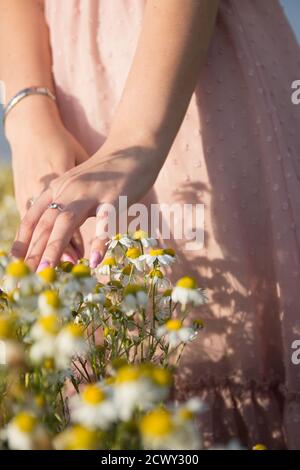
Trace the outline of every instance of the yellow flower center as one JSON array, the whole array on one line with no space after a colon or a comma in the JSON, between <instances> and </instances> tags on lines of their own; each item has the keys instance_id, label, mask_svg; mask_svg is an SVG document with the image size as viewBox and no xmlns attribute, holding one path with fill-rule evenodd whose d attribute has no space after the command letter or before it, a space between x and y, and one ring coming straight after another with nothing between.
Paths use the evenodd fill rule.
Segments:
<instances>
[{"instance_id":1,"label":"yellow flower center","mask_svg":"<svg viewBox=\"0 0 300 470\"><path fill-rule=\"evenodd\" d=\"M117 265L116 264L116 261L114 257L108 257L107 259L106 257L102 263L102 265L113 266Z\"/></svg>"},{"instance_id":2,"label":"yellow flower center","mask_svg":"<svg viewBox=\"0 0 300 470\"><path fill-rule=\"evenodd\" d=\"M194 415L192 411L186 408L181 408L179 411L179 415L181 419L185 421L189 421L193 419Z\"/></svg>"},{"instance_id":3,"label":"yellow flower center","mask_svg":"<svg viewBox=\"0 0 300 470\"><path fill-rule=\"evenodd\" d=\"M7 254L4 250L0 250L0 257L8 256L7 255Z\"/></svg>"},{"instance_id":4,"label":"yellow flower center","mask_svg":"<svg viewBox=\"0 0 300 470\"><path fill-rule=\"evenodd\" d=\"M158 385L163 387L172 385L171 384L172 380L170 372L168 370L159 368L155 368L152 372L152 378L154 382Z\"/></svg>"},{"instance_id":5,"label":"yellow flower center","mask_svg":"<svg viewBox=\"0 0 300 470\"><path fill-rule=\"evenodd\" d=\"M122 270L123 271L121 271L123 275L128 276L131 274L132 267L128 265L129 266L125 266Z\"/></svg>"},{"instance_id":6,"label":"yellow flower center","mask_svg":"<svg viewBox=\"0 0 300 470\"><path fill-rule=\"evenodd\" d=\"M0 338L10 338L13 334L13 323L12 319L5 315L1 315L0 318Z\"/></svg>"},{"instance_id":7,"label":"yellow flower center","mask_svg":"<svg viewBox=\"0 0 300 470\"><path fill-rule=\"evenodd\" d=\"M55 281L56 279L56 274L55 269L51 267L47 267L38 273L39 277L45 282L47 283L51 283Z\"/></svg>"},{"instance_id":8,"label":"yellow flower center","mask_svg":"<svg viewBox=\"0 0 300 470\"><path fill-rule=\"evenodd\" d=\"M164 249L164 254L166 254L173 257L175 256L175 250L171 248L168 248Z\"/></svg>"},{"instance_id":9,"label":"yellow flower center","mask_svg":"<svg viewBox=\"0 0 300 470\"><path fill-rule=\"evenodd\" d=\"M118 241L122 238L122 234L120 233L116 234L113 238L113 239Z\"/></svg>"},{"instance_id":10,"label":"yellow flower center","mask_svg":"<svg viewBox=\"0 0 300 470\"><path fill-rule=\"evenodd\" d=\"M95 448L96 446L97 435L96 432L85 427L80 425L75 425L70 431L68 438L69 441L67 446L67 450L90 450Z\"/></svg>"},{"instance_id":11,"label":"yellow flower center","mask_svg":"<svg viewBox=\"0 0 300 470\"><path fill-rule=\"evenodd\" d=\"M79 325L74 323L69 323L71 324L66 325L65 329L74 337L81 337L83 334L83 330L82 326Z\"/></svg>"},{"instance_id":12,"label":"yellow flower center","mask_svg":"<svg viewBox=\"0 0 300 470\"><path fill-rule=\"evenodd\" d=\"M170 413L166 410L161 409L157 409L152 411L143 417L141 421L140 428L143 435L156 438L160 438L170 434L173 428L172 418Z\"/></svg>"},{"instance_id":13,"label":"yellow flower center","mask_svg":"<svg viewBox=\"0 0 300 470\"><path fill-rule=\"evenodd\" d=\"M135 259L139 257L142 254L139 248L135 247L130 247L126 252L126 256L129 258Z\"/></svg>"},{"instance_id":14,"label":"yellow flower center","mask_svg":"<svg viewBox=\"0 0 300 470\"><path fill-rule=\"evenodd\" d=\"M151 249L149 253L151 257L152 256L155 257L164 255L164 250L162 249Z\"/></svg>"},{"instance_id":15,"label":"yellow flower center","mask_svg":"<svg viewBox=\"0 0 300 470\"><path fill-rule=\"evenodd\" d=\"M69 261L62 261L64 262L60 262L59 266L63 272L69 272L67 273L71 272L74 266L74 264Z\"/></svg>"},{"instance_id":16,"label":"yellow flower center","mask_svg":"<svg viewBox=\"0 0 300 470\"><path fill-rule=\"evenodd\" d=\"M22 432L27 433L31 433L36 425L37 424L37 420L35 416L26 412L21 412L14 418L14 422L16 425Z\"/></svg>"},{"instance_id":17,"label":"yellow flower center","mask_svg":"<svg viewBox=\"0 0 300 470\"><path fill-rule=\"evenodd\" d=\"M143 287L138 285L130 284L126 286L124 290L124 296L131 295L135 295L139 292L140 292L144 291Z\"/></svg>"},{"instance_id":18,"label":"yellow flower center","mask_svg":"<svg viewBox=\"0 0 300 470\"><path fill-rule=\"evenodd\" d=\"M267 447L263 444L255 444L257 445L253 446L252 450L267 450Z\"/></svg>"},{"instance_id":19,"label":"yellow flower center","mask_svg":"<svg viewBox=\"0 0 300 470\"><path fill-rule=\"evenodd\" d=\"M96 405L100 403L105 400L105 395L102 389L95 385L91 384L92 385L87 385L82 393L82 399L89 404Z\"/></svg>"},{"instance_id":20,"label":"yellow flower center","mask_svg":"<svg viewBox=\"0 0 300 470\"><path fill-rule=\"evenodd\" d=\"M172 289L166 289L163 293L163 297L170 297L172 293Z\"/></svg>"},{"instance_id":21,"label":"yellow flower center","mask_svg":"<svg viewBox=\"0 0 300 470\"><path fill-rule=\"evenodd\" d=\"M44 329L44 331L52 335L56 335L59 330L59 325L58 318L55 314L51 314L49 315L40 317L38 321L39 325Z\"/></svg>"},{"instance_id":22,"label":"yellow flower center","mask_svg":"<svg viewBox=\"0 0 300 470\"><path fill-rule=\"evenodd\" d=\"M84 264L78 264L74 266L73 265L72 271L71 271L74 277L80 278L89 277L91 273L89 266L88 266Z\"/></svg>"},{"instance_id":23,"label":"yellow flower center","mask_svg":"<svg viewBox=\"0 0 300 470\"><path fill-rule=\"evenodd\" d=\"M46 405L44 404L46 403L45 399L43 395L39 394L40 395L37 395L34 399L35 404L40 408L41 408Z\"/></svg>"},{"instance_id":24,"label":"yellow flower center","mask_svg":"<svg viewBox=\"0 0 300 470\"><path fill-rule=\"evenodd\" d=\"M55 363L53 358L48 358L44 360L43 365L43 366L46 370L53 371L55 367Z\"/></svg>"},{"instance_id":25,"label":"yellow flower center","mask_svg":"<svg viewBox=\"0 0 300 470\"><path fill-rule=\"evenodd\" d=\"M185 288L188 289L195 289L197 288L197 284L194 278L187 276L185 276L178 281L176 285L179 287Z\"/></svg>"},{"instance_id":26,"label":"yellow flower center","mask_svg":"<svg viewBox=\"0 0 300 470\"><path fill-rule=\"evenodd\" d=\"M182 326L182 322L178 319L170 319L165 323L165 327L169 330L172 331L176 331L180 330L181 326Z\"/></svg>"},{"instance_id":27,"label":"yellow flower center","mask_svg":"<svg viewBox=\"0 0 300 470\"><path fill-rule=\"evenodd\" d=\"M9 276L17 278L22 278L26 276L30 273L30 269L29 268L23 260L18 260L9 264L6 269L6 274Z\"/></svg>"},{"instance_id":28,"label":"yellow flower center","mask_svg":"<svg viewBox=\"0 0 300 470\"><path fill-rule=\"evenodd\" d=\"M60 305L60 300L57 292L52 290L46 290L48 291L44 291L41 295L45 300L47 304L55 309L58 309Z\"/></svg>"},{"instance_id":29,"label":"yellow flower center","mask_svg":"<svg viewBox=\"0 0 300 470\"><path fill-rule=\"evenodd\" d=\"M134 381L139 379L141 374L138 368L130 366L125 366L121 368L118 371L116 379L116 383L121 383Z\"/></svg>"},{"instance_id":30,"label":"yellow flower center","mask_svg":"<svg viewBox=\"0 0 300 470\"><path fill-rule=\"evenodd\" d=\"M147 238L148 238L148 236L147 232L146 232L142 230L136 230L138 231L134 232L133 236L134 240L141 240Z\"/></svg>"},{"instance_id":31,"label":"yellow flower center","mask_svg":"<svg viewBox=\"0 0 300 470\"><path fill-rule=\"evenodd\" d=\"M153 269L152 271L151 269L150 276L151 278L158 277L156 278L162 279L164 276L161 270L157 269Z\"/></svg>"}]
</instances>

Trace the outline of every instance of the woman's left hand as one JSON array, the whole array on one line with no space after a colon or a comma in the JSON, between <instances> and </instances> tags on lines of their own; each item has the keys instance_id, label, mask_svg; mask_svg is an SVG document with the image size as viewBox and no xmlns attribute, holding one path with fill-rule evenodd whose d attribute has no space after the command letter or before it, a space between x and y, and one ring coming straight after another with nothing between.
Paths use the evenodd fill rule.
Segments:
<instances>
[{"instance_id":1,"label":"woman's left hand","mask_svg":"<svg viewBox=\"0 0 300 470\"><path fill-rule=\"evenodd\" d=\"M158 159L154 157L152 148L138 147L133 147L122 150L104 152L105 144L95 155L85 162L62 175L51 182L49 188L44 191L35 203L28 211L21 222L16 238L13 244L11 252L13 256L25 259L33 270L57 265L64 250L70 241L76 229L82 225L86 219L95 215L100 204L112 204L118 211L118 200L121 195L127 196L129 205L136 202L147 193L155 181L161 165L154 164ZM101 237L97 237L92 245L90 257L91 266L95 267L103 258L105 250L105 240ZM58 210L47 207L54 202L58 204ZM99 219L98 224L105 223ZM101 230L98 225L98 235Z\"/></svg>"}]
</instances>

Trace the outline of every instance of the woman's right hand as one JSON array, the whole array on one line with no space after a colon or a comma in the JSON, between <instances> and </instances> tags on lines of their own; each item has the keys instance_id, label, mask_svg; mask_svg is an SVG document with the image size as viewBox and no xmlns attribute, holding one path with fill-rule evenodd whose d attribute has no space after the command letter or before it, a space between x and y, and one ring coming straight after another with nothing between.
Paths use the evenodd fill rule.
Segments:
<instances>
[{"instance_id":1,"label":"woman's right hand","mask_svg":"<svg viewBox=\"0 0 300 470\"><path fill-rule=\"evenodd\" d=\"M26 97L8 116L6 123L6 134L11 146L14 183L16 199L21 218L23 218L31 202L41 194L49 185L51 181L62 175L75 166L88 158L86 152L61 122L55 103L49 102L47 98L38 96ZM74 262L83 255L83 244L79 229L74 235L64 254L62 259Z\"/></svg>"}]
</instances>

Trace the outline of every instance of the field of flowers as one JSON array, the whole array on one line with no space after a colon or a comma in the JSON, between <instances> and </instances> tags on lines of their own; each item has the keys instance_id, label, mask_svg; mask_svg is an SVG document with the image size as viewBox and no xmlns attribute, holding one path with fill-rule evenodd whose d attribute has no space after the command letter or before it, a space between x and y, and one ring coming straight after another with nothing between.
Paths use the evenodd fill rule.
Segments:
<instances>
[{"instance_id":1,"label":"field of flowers","mask_svg":"<svg viewBox=\"0 0 300 470\"><path fill-rule=\"evenodd\" d=\"M1 172L0 214L1 242L4 248L0 255L0 449L201 449L201 437L195 425L195 419L204 406L196 398L176 406L169 398L174 370L186 343L192 341L202 328L201 320L190 324L187 320L189 309L206 301L205 294L188 275L179 280L173 289L165 273L177 259L173 250L156 248L156 241L139 231L131 235L117 235L110 241L105 259L95 270L91 270L87 260L83 259L76 265L64 261L56 268L47 268L38 273L31 272L24 261L10 258L7 251L16 227L17 215L13 199L9 170Z\"/></svg>"}]
</instances>

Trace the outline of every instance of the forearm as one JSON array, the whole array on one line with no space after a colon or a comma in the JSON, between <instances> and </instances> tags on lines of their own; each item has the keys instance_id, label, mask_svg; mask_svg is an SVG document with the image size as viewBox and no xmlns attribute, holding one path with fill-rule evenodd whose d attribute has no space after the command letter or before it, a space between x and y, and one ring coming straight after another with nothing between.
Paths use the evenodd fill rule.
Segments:
<instances>
[{"instance_id":1,"label":"forearm","mask_svg":"<svg viewBox=\"0 0 300 470\"><path fill-rule=\"evenodd\" d=\"M146 142L160 149L160 153L164 159L174 139L183 119L196 84L200 69L205 58L213 31L218 4L218 0L148 0L146 7L142 29L134 59L107 141L108 146L116 142L123 143L128 146Z\"/></svg>"},{"instance_id":2,"label":"forearm","mask_svg":"<svg viewBox=\"0 0 300 470\"><path fill-rule=\"evenodd\" d=\"M54 91L51 69L51 55L48 32L43 9L43 0L0 0L0 77L5 83L7 101L16 93L23 88L34 85L47 87L52 91ZM32 96L25 99L12 111L7 119L7 131L10 136L11 127L16 127L19 120L25 125L33 119L40 120L57 114L56 106L49 98L37 96Z\"/></svg>"}]
</instances>

